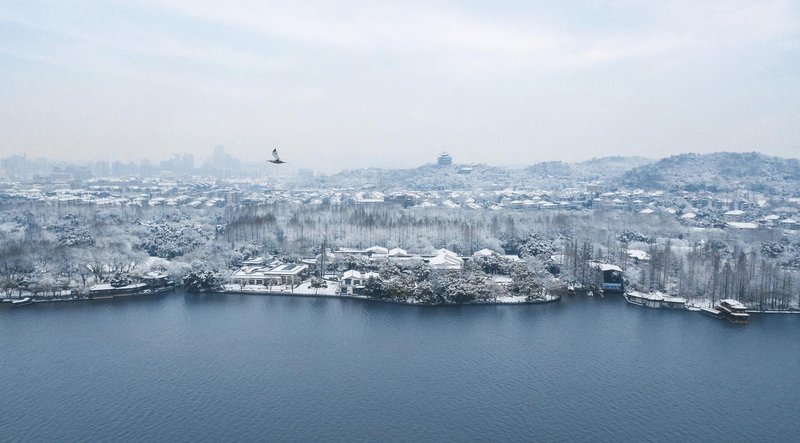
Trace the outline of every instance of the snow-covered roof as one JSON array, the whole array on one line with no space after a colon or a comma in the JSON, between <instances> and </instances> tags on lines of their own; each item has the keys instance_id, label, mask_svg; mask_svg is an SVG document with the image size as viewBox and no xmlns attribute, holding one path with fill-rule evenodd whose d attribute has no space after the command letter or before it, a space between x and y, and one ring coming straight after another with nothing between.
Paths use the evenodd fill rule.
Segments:
<instances>
[{"instance_id":1,"label":"snow-covered roof","mask_svg":"<svg viewBox=\"0 0 800 443\"><path fill-rule=\"evenodd\" d=\"M394 248L388 251L388 255L393 257L396 256L409 256L409 255L406 250L399 248Z\"/></svg>"},{"instance_id":2,"label":"snow-covered roof","mask_svg":"<svg viewBox=\"0 0 800 443\"><path fill-rule=\"evenodd\" d=\"M659 301L664 300L663 294L659 292L650 292L648 293L636 291L630 291L627 295L640 298L655 301Z\"/></svg>"},{"instance_id":3,"label":"snow-covered roof","mask_svg":"<svg viewBox=\"0 0 800 443\"><path fill-rule=\"evenodd\" d=\"M458 257L443 253L436 256L429 259L429 264L434 267L444 268L449 269L460 269L463 264L463 260Z\"/></svg>"},{"instance_id":4,"label":"snow-covered roof","mask_svg":"<svg viewBox=\"0 0 800 443\"><path fill-rule=\"evenodd\" d=\"M686 219L692 219L696 218L696 214L692 212L689 212L682 215L681 218Z\"/></svg>"},{"instance_id":5,"label":"snow-covered roof","mask_svg":"<svg viewBox=\"0 0 800 443\"><path fill-rule=\"evenodd\" d=\"M297 275L308 268L308 266L304 264L283 264L265 273L267 274L276 275Z\"/></svg>"},{"instance_id":6,"label":"snow-covered roof","mask_svg":"<svg viewBox=\"0 0 800 443\"><path fill-rule=\"evenodd\" d=\"M442 203L443 206L454 209L456 208L460 208L460 205L456 203L451 200L447 200Z\"/></svg>"},{"instance_id":7,"label":"snow-covered roof","mask_svg":"<svg viewBox=\"0 0 800 443\"><path fill-rule=\"evenodd\" d=\"M639 211L642 214L650 214L654 212L654 210L650 208L646 208Z\"/></svg>"},{"instance_id":8,"label":"snow-covered roof","mask_svg":"<svg viewBox=\"0 0 800 443\"><path fill-rule=\"evenodd\" d=\"M139 289L143 288L148 285L144 283L135 283L128 285L121 286L115 287L108 283L102 283L91 286L89 290L91 292L111 290L115 290L122 291Z\"/></svg>"},{"instance_id":9,"label":"snow-covered roof","mask_svg":"<svg viewBox=\"0 0 800 443\"><path fill-rule=\"evenodd\" d=\"M680 297L664 297L663 300L664 302L677 303L685 303L688 301L684 298Z\"/></svg>"},{"instance_id":10,"label":"snow-covered roof","mask_svg":"<svg viewBox=\"0 0 800 443\"><path fill-rule=\"evenodd\" d=\"M623 272L621 268L619 266L611 264L605 263L592 263L592 266L597 268L604 272L607 271L614 271Z\"/></svg>"},{"instance_id":11,"label":"snow-covered roof","mask_svg":"<svg viewBox=\"0 0 800 443\"><path fill-rule=\"evenodd\" d=\"M308 265L304 264L282 264L270 269L263 266L246 266L241 268L233 273L232 277L245 277L262 278L268 276L286 276L297 275L308 268Z\"/></svg>"},{"instance_id":12,"label":"snow-covered roof","mask_svg":"<svg viewBox=\"0 0 800 443\"><path fill-rule=\"evenodd\" d=\"M632 258L634 258L640 260L649 260L649 255L646 251L642 250L634 249L628 249L627 251L627 255Z\"/></svg>"},{"instance_id":13,"label":"snow-covered roof","mask_svg":"<svg viewBox=\"0 0 800 443\"><path fill-rule=\"evenodd\" d=\"M755 223L749 222L727 222L727 226L738 229L755 229L759 226Z\"/></svg>"},{"instance_id":14,"label":"snow-covered roof","mask_svg":"<svg viewBox=\"0 0 800 443\"><path fill-rule=\"evenodd\" d=\"M266 261L264 257L252 257L252 258L245 260L241 261L243 265L263 265Z\"/></svg>"},{"instance_id":15,"label":"snow-covered roof","mask_svg":"<svg viewBox=\"0 0 800 443\"><path fill-rule=\"evenodd\" d=\"M745 214L745 212L741 210L729 210L724 213L724 215L729 216L739 216Z\"/></svg>"},{"instance_id":16,"label":"snow-covered roof","mask_svg":"<svg viewBox=\"0 0 800 443\"><path fill-rule=\"evenodd\" d=\"M487 248L485 248L480 250L473 253L473 256L479 257L482 256L488 256L497 255L497 252Z\"/></svg>"},{"instance_id":17,"label":"snow-covered roof","mask_svg":"<svg viewBox=\"0 0 800 443\"><path fill-rule=\"evenodd\" d=\"M367 251L361 249L355 248L345 247L341 247L343 248L340 248L335 251L336 253L347 254L362 254Z\"/></svg>"},{"instance_id":18,"label":"snow-covered roof","mask_svg":"<svg viewBox=\"0 0 800 443\"><path fill-rule=\"evenodd\" d=\"M342 279L347 279L351 278L356 279L361 279L361 274L359 271L355 270L346 270L342 275Z\"/></svg>"},{"instance_id":19,"label":"snow-covered roof","mask_svg":"<svg viewBox=\"0 0 800 443\"><path fill-rule=\"evenodd\" d=\"M719 303L724 303L732 307L732 308L741 309L745 309L746 307L738 301L734 299L723 299L719 301L721 302Z\"/></svg>"}]
</instances>

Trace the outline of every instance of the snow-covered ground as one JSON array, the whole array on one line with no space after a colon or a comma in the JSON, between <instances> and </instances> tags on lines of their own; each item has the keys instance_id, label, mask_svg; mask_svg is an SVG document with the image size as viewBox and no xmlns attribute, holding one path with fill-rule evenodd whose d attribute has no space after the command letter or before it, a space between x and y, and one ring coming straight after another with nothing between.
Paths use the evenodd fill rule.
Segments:
<instances>
[{"instance_id":1,"label":"snow-covered ground","mask_svg":"<svg viewBox=\"0 0 800 443\"><path fill-rule=\"evenodd\" d=\"M308 295L333 296L338 296L338 287L334 284L329 283L327 287L323 288L311 288L310 282L304 282L292 289L290 285L276 285L268 287L261 285L251 285L227 284L223 285L224 292L241 293L265 294Z\"/></svg>"},{"instance_id":2,"label":"snow-covered ground","mask_svg":"<svg viewBox=\"0 0 800 443\"><path fill-rule=\"evenodd\" d=\"M515 296L508 295L504 296L499 296L496 298L496 302L499 303L506 303L510 304L525 303L526 301L526 297L524 296Z\"/></svg>"}]
</instances>

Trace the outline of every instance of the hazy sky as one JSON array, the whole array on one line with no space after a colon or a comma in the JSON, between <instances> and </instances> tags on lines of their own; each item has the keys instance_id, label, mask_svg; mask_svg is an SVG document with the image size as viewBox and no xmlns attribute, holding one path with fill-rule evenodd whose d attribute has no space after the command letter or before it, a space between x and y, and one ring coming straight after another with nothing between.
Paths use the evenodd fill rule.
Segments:
<instances>
[{"instance_id":1,"label":"hazy sky","mask_svg":"<svg viewBox=\"0 0 800 443\"><path fill-rule=\"evenodd\" d=\"M334 2L198 1L179 0L73 1L0 0L0 157L17 153L66 159L161 159L174 152L192 152L201 162L217 143L239 158L263 161L275 145L292 165L325 171L368 166L410 167L434 160L437 153L447 149L458 163L480 162L502 165L529 164L545 160L579 160L608 155L664 156L682 152L753 151L796 158L800 152L800 1L595 0L573 1Z\"/></svg>"}]
</instances>

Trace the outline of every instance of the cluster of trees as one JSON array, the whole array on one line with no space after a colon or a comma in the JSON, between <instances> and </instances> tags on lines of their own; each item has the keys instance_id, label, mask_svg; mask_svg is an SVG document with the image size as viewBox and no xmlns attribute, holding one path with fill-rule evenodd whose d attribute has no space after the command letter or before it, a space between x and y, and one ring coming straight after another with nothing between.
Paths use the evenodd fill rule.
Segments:
<instances>
[{"instance_id":1,"label":"cluster of trees","mask_svg":"<svg viewBox=\"0 0 800 443\"><path fill-rule=\"evenodd\" d=\"M183 284L187 291L192 292L211 292L220 290L226 279L218 272L210 270L191 270L182 279Z\"/></svg>"},{"instance_id":2,"label":"cluster of trees","mask_svg":"<svg viewBox=\"0 0 800 443\"><path fill-rule=\"evenodd\" d=\"M789 270L770 260L756 249L746 250L739 246L734 246L730 251L698 243L681 250L674 248L670 240L663 245L653 244L648 250L651 259L647 262L638 265L638 280L634 283L643 288L663 290L691 299L709 299L713 305L719 299L733 298L751 306L757 306L763 309L788 309L797 295L797 271Z\"/></svg>"},{"instance_id":3,"label":"cluster of trees","mask_svg":"<svg viewBox=\"0 0 800 443\"><path fill-rule=\"evenodd\" d=\"M485 275L475 272L451 270L432 271L423 266L417 268L413 270L403 270L394 264L388 264L380 269L381 279L370 278L365 287L365 295L375 298L400 302L407 302L411 301L422 304L436 305L454 303L489 302L495 300L497 296L502 294L506 291Z\"/></svg>"},{"instance_id":4,"label":"cluster of trees","mask_svg":"<svg viewBox=\"0 0 800 443\"><path fill-rule=\"evenodd\" d=\"M185 255L189 252L200 247L208 242L214 233L194 223L188 216L174 217L166 216L144 224L145 228L141 233L136 247L146 252L151 256L169 259Z\"/></svg>"},{"instance_id":5,"label":"cluster of trees","mask_svg":"<svg viewBox=\"0 0 800 443\"><path fill-rule=\"evenodd\" d=\"M370 278L365 285L364 294L369 297L399 302L412 302L431 305L469 303L484 303L496 301L499 296L510 295L524 296L527 301L544 300L547 285L552 284L553 278L541 263L534 259L521 262L498 256L488 256L469 260L461 270L435 270L426 265L418 263L410 265L392 262L361 262L355 269L362 271L377 271L381 278ZM509 286L498 284L493 277L497 275L510 277L512 282Z\"/></svg>"},{"instance_id":6,"label":"cluster of trees","mask_svg":"<svg viewBox=\"0 0 800 443\"><path fill-rule=\"evenodd\" d=\"M224 245L213 242L214 227L206 220L188 217L178 213L167 219L162 212L149 214L123 207L98 210L79 207L64 211L58 207L25 204L20 208L8 208L0 213L0 284L7 295L29 293L40 296L54 295L63 290L84 288L97 283L119 283L138 273L153 270L170 272L178 281L192 262L202 258L211 266L223 269L233 252L224 250ZM157 257L172 258L173 261L157 260ZM147 221L142 221L142 215L152 217Z\"/></svg>"},{"instance_id":7,"label":"cluster of trees","mask_svg":"<svg viewBox=\"0 0 800 443\"><path fill-rule=\"evenodd\" d=\"M697 235L678 238L649 238L639 235L620 236L631 243L621 242L607 246L597 246L587 240L567 239L562 241L561 267L567 279L589 286L599 286L601 275L590 266L591 261L598 261L619 264L625 272L628 286L643 291L661 291L691 300L706 301L713 305L720 299L731 298L762 309L787 309L797 302L798 276L797 267L784 266L777 258L784 250L770 241L753 244L748 248L722 232L711 232L699 239ZM647 259L638 259L630 257L627 252L629 248L644 251ZM721 235L725 240L708 236Z\"/></svg>"},{"instance_id":8,"label":"cluster of trees","mask_svg":"<svg viewBox=\"0 0 800 443\"><path fill-rule=\"evenodd\" d=\"M225 270L254 255L267 253L291 260L318 254L323 239L330 246L366 247L376 245L401 248L423 255L443 246L465 256L483 248L525 257L528 269L541 282L558 274L563 280L597 284L597 274L588 266L591 259L615 263L624 268L630 284L642 289L660 289L692 299L734 298L770 309L796 305L800 262L800 240L777 230L692 229L682 225L670 214L642 214L611 210L563 211L507 211L404 208L399 205L302 205L283 202L236 208L208 208L203 211L163 207L152 208L71 206L65 207L26 202L4 204L0 213L0 280L3 292L37 291L50 294L59 288L79 288L109 280L116 274L128 275L158 266L178 280L193 271ZM487 274L515 275L512 265L489 258L451 282L448 272L419 280L411 269L404 269L384 292L388 297L434 301L439 295L446 301L489 297L478 280ZM536 293L538 286L526 282L520 273L512 289L520 293ZM340 270L370 268L361 257L339 262ZM637 261L628 256L627 249L645 250L650 260Z\"/></svg>"}]
</instances>

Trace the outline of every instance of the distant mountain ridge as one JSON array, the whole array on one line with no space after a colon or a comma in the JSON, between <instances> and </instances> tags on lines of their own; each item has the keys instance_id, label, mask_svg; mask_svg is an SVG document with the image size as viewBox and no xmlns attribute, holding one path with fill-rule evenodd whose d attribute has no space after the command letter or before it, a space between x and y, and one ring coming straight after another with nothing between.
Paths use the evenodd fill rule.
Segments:
<instances>
[{"instance_id":1,"label":"distant mountain ridge","mask_svg":"<svg viewBox=\"0 0 800 443\"><path fill-rule=\"evenodd\" d=\"M355 186L372 185L381 189L434 190L483 189L502 187L538 187L544 189L555 189L573 186L585 181L617 182L625 172L635 167L652 162L654 160L640 157L631 157L611 156L574 163L557 161L541 162L521 169L481 164L457 164L442 166L434 164L428 164L408 169L389 169L371 168L342 171L332 175L318 177L318 184L325 186Z\"/></svg>"},{"instance_id":2,"label":"distant mountain ridge","mask_svg":"<svg viewBox=\"0 0 800 443\"><path fill-rule=\"evenodd\" d=\"M571 163L556 161L538 163L524 169L531 177L560 177L581 180L601 180L605 181L617 179L631 169L654 162L653 159L633 156L629 157L617 156L594 158L586 161Z\"/></svg>"},{"instance_id":3,"label":"distant mountain ridge","mask_svg":"<svg viewBox=\"0 0 800 443\"><path fill-rule=\"evenodd\" d=\"M742 189L765 192L781 192L796 193L800 187L800 160L769 156L755 152L744 153L726 152L719 152L710 154L682 154L669 157L637 167L625 173L620 182L621 185L646 189L663 189L677 186L688 191L702 190L719 191L727 191Z\"/></svg>"},{"instance_id":4,"label":"distant mountain ridge","mask_svg":"<svg viewBox=\"0 0 800 443\"><path fill-rule=\"evenodd\" d=\"M558 189L577 186L587 182L601 182L610 187L653 189L673 189L723 191L746 189L755 191L796 193L800 187L800 161L755 153L718 152L710 154L687 153L656 160L640 157L610 156L572 163L557 161L540 162L520 169L479 164L442 166L429 164L409 169L388 169L372 168L343 171L333 175L316 177L320 185L341 187L371 185L379 189L434 190L485 189L501 187L533 187L543 189Z\"/></svg>"}]
</instances>

